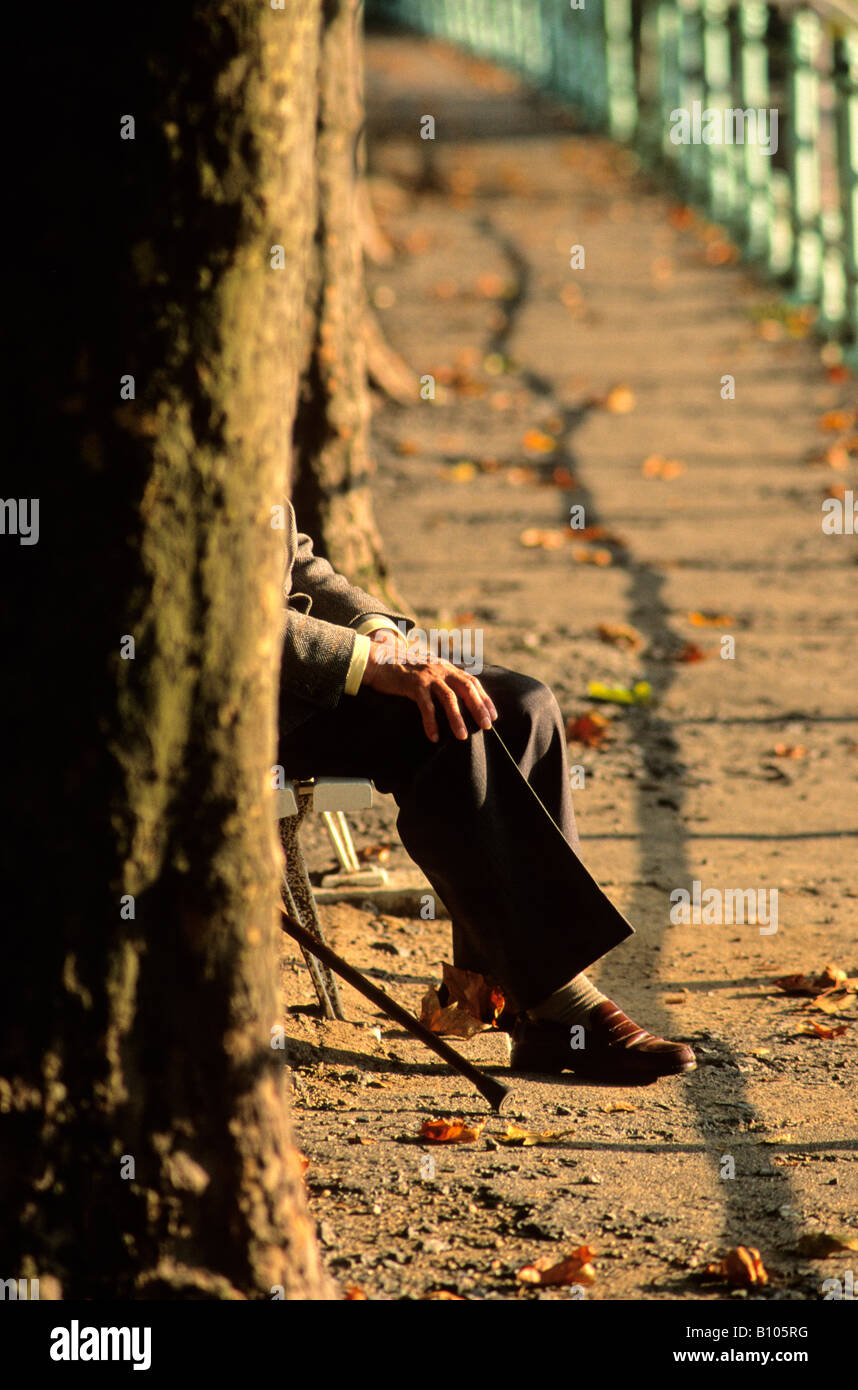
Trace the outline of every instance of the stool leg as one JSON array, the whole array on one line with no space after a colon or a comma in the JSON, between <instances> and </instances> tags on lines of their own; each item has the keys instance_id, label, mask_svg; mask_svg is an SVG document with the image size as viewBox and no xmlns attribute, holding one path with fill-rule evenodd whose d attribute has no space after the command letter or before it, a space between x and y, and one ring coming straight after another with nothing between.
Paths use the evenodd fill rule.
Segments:
<instances>
[{"instance_id":1,"label":"stool leg","mask_svg":"<svg viewBox=\"0 0 858 1390\"><path fill-rule=\"evenodd\" d=\"M286 862L282 891L285 904L302 925L321 941L325 940L312 892L298 835L301 822L310 802L299 796L299 814L280 820L280 831ZM304 956L324 1017L341 1020L345 1018L336 980L329 968L305 950Z\"/></svg>"},{"instance_id":2,"label":"stool leg","mask_svg":"<svg viewBox=\"0 0 858 1390\"><path fill-rule=\"evenodd\" d=\"M352 871L352 864L346 846L343 841L338 820L332 812L323 812L323 819L331 842L342 870L346 872Z\"/></svg>"},{"instance_id":3,"label":"stool leg","mask_svg":"<svg viewBox=\"0 0 858 1390\"><path fill-rule=\"evenodd\" d=\"M340 832L340 836L350 863L351 870L360 871L360 866L348 822L343 811L336 812Z\"/></svg>"}]
</instances>

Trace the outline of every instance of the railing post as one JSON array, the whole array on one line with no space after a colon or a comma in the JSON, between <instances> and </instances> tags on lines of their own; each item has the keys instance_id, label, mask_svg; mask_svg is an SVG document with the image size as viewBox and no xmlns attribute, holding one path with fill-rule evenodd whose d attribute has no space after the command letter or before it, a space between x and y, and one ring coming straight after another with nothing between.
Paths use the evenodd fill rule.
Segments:
<instances>
[{"instance_id":1,"label":"railing post","mask_svg":"<svg viewBox=\"0 0 858 1390\"><path fill-rule=\"evenodd\" d=\"M680 20L679 60L680 74L680 95L679 106L689 114L692 127L691 143L680 147L680 170L689 194L696 201L705 202L707 193L707 148L699 138L699 116L695 122L695 114L702 112L705 94L703 52L702 0L679 0Z\"/></svg>"},{"instance_id":2,"label":"railing post","mask_svg":"<svg viewBox=\"0 0 858 1390\"><path fill-rule=\"evenodd\" d=\"M604 0L605 51L608 131L612 138L619 141L630 141L636 132L638 110L632 30L631 0Z\"/></svg>"},{"instance_id":3,"label":"railing post","mask_svg":"<svg viewBox=\"0 0 858 1390\"><path fill-rule=\"evenodd\" d=\"M743 168L739 175L745 185L741 205L741 217L738 223L740 236L749 257L768 258L773 214L771 186L772 156L764 153L759 142L746 142L741 153ZM738 13L740 44L739 71L739 101L743 109L771 110L768 51L766 41L768 22L768 8L764 0L742 0Z\"/></svg>"},{"instance_id":4,"label":"railing post","mask_svg":"<svg viewBox=\"0 0 858 1390\"><path fill-rule=\"evenodd\" d=\"M853 345L858 341L858 31L836 36L834 47L834 70L837 114L838 186L843 240L846 310L846 322Z\"/></svg>"},{"instance_id":5,"label":"railing post","mask_svg":"<svg viewBox=\"0 0 858 1390\"><path fill-rule=\"evenodd\" d=\"M821 34L819 17L812 10L803 9L792 18L790 40L790 123L789 140L793 233L793 279L796 296L806 302L817 302L821 290L823 240L821 227L820 166L818 142L820 129L819 110L819 78L816 66Z\"/></svg>"},{"instance_id":6,"label":"railing post","mask_svg":"<svg viewBox=\"0 0 858 1390\"><path fill-rule=\"evenodd\" d=\"M727 24L728 0L704 0L703 15L704 21L703 44L705 95L705 106L720 113L720 140L706 146L707 154L708 207L713 217L722 222L730 221L736 206L735 161L735 148L728 140L726 113L732 105L730 34Z\"/></svg>"},{"instance_id":7,"label":"railing post","mask_svg":"<svg viewBox=\"0 0 858 1390\"><path fill-rule=\"evenodd\" d=\"M670 166L677 166L681 161L679 149L670 139L671 112L679 106L681 95L680 66L680 17L675 0L666 0L658 6L656 23L658 54L659 119L660 123L659 142L664 162Z\"/></svg>"}]
</instances>

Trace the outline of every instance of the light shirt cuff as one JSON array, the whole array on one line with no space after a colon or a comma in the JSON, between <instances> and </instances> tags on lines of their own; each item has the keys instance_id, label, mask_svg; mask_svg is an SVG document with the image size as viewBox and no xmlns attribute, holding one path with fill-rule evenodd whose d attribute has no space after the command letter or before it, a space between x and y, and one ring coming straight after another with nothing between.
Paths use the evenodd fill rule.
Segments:
<instances>
[{"instance_id":1,"label":"light shirt cuff","mask_svg":"<svg viewBox=\"0 0 858 1390\"><path fill-rule=\"evenodd\" d=\"M358 633L356 636L344 687L345 694L354 696L358 693L370 654L371 644L368 636Z\"/></svg>"},{"instance_id":2,"label":"light shirt cuff","mask_svg":"<svg viewBox=\"0 0 858 1390\"><path fill-rule=\"evenodd\" d=\"M379 630L390 630L402 635L402 630L394 621L383 615L368 614L359 623L353 624L355 631L359 634L367 634Z\"/></svg>"}]
</instances>

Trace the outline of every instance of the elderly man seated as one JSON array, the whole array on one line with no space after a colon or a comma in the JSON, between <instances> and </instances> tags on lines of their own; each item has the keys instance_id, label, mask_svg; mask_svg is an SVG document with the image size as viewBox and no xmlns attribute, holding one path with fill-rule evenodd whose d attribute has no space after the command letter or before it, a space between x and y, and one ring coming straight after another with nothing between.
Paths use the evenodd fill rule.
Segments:
<instances>
[{"instance_id":1,"label":"elderly man seated","mask_svg":"<svg viewBox=\"0 0 858 1390\"><path fill-rule=\"evenodd\" d=\"M414 623L350 583L314 552L310 537L298 533L291 505L288 513L279 760L290 778L329 775L368 777L399 804L397 827L404 845L451 912L454 964L496 980L517 1014L510 1065L517 1071L575 1074L605 1081L645 1082L695 1069L690 1047L655 1037L636 1024L581 972L634 932L582 865L570 789L563 724L553 692L536 680L500 667L487 666L479 675L409 645L405 635Z\"/></svg>"}]
</instances>

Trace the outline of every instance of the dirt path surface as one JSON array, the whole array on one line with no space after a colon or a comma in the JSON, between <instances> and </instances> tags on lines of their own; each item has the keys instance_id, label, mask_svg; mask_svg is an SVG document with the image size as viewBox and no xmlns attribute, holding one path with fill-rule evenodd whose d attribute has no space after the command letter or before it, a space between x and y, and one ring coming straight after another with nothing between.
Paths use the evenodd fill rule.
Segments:
<instances>
[{"instance_id":1,"label":"dirt path surface","mask_svg":"<svg viewBox=\"0 0 858 1390\"><path fill-rule=\"evenodd\" d=\"M802 1238L820 1229L858 1239L858 1059L855 996L832 1016L772 987L772 978L834 964L856 976L857 687L856 536L823 534L821 503L831 485L858 488L856 462L841 443L851 383L744 269L731 263L730 247L643 179L628 152L571 130L565 117L522 92L512 79L423 39L372 39L367 56L375 203L397 257L371 274L373 298L388 338L418 374L434 376L437 397L405 407L380 402L374 419L377 513L396 582L425 627L482 629L485 659L525 670L551 684L568 718L596 709L612 721L603 746L570 745L585 860L639 930L591 972L601 987L647 1028L695 1045L697 1072L639 1090L519 1077L511 1114L489 1120L476 1144L432 1147L417 1137L425 1118L486 1118L480 1097L345 988L346 1024L320 1022L306 973L287 947L283 965L296 1121L324 1249L336 1279L381 1300L448 1292L472 1299L569 1298L569 1289L531 1289L515 1279L521 1265L589 1243L597 1250L590 1299L819 1298L822 1280L858 1268L858 1254L822 1260L803 1256ZM326 908L331 943L413 1010L449 955L449 923L378 916L369 905ZM697 881L706 888L778 889L777 932L762 933L759 924L671 924L670 893ZM703 1276L703 1266L737 1244L759 1248L770 1280L759 1296ZM652 704L632 708L592 703L590 681L652 685ZM377 809L353 820L358 846L395 839L393 803L381 797ZM523 531L568 532L571 506L605 533L525 547ZM511 1119L534 1131L567 1131L557 1144L516 1149L497 1142ZM502 1068L507 1038L492 1032L462 1045L472 1059ZM637 647L600 640L598 624L629 624L640 636ZM316 825L307 837L314 868L333 867ZM802 1033L814 1023L849 1027L833 1040ZM420 117L435 116L436 140L419 139ZM573 245L584 246L585 268L569 268ZM690 613L717 614L713 627L694 626ZM722 399L723 377L735 378L735 399Z\"/></svg>"}]
</instances>

